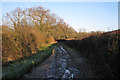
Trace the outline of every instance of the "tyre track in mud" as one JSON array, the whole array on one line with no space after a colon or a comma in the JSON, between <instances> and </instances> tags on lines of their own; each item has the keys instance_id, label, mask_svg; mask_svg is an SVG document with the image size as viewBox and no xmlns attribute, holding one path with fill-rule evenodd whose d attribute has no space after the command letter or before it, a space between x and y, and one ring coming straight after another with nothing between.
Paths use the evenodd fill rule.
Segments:
<instances>
[{"instance_id":1,"label":"tyre track in mud","mask_svg":"<svg viewBox=\"0 0 120 80\"><path fill-rule=\"evenodd\" d=\"M62 45L57 45L53 50L52 55L46 60L42 63L36 67L34 67L31 73L25 75L24 78L42 78L55 79L62 78L60 79L64 79L68 78L66 79L70 79L77 78L75 79L80 78L86 78L85 74L81 73L83 72L79 70L75 65L77 63L74 63L74 62L71 58L67 51L64 49ZM81 66L82 68L82 65Z\"/></svg>"}]
</instances>

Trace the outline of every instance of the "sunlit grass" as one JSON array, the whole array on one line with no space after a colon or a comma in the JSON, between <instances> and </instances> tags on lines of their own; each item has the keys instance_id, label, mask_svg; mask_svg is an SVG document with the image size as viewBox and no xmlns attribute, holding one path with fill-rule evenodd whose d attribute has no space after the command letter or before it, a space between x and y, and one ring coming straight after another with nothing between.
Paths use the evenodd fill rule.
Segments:
<instances>
[{"instance_id":1,"label":"sunlit grass","mask_svg":"<svg viewBox=\"0 0 120 80\"><path fill-rule=\"evenodd\" d=\"M33 67L37 65L43 61L49 56L51 55L53 47L56 45L54 44L52 45L51 45L43 49L43 51L42 51L37 54L32 55L21 60L6 67L3 67L2 71L3 69L2 74L2 78L19 78L23 75L28 71L32 69Z\"/></svg>"}]
</instances>

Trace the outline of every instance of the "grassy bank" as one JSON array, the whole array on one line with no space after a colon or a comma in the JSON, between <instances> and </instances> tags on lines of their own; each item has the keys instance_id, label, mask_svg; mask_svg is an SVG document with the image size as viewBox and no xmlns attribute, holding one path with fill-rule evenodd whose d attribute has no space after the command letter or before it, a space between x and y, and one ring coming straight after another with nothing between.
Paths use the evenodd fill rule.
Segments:
<instances>
[{"instance_id":1,"label":"grassy bank","mask_svg":"<svg viewBox=\"0 0 120 80\"><path fill-rule=\"evenodd\" d=\"M119 63L118 48L119 44L118 46L118 41L120 40L119 36L120 36L117 32L116 30L116 32L106 33L98 35L93 35L89 37L85 38L81 40L72 40L64 41L64 45L65 43L66 45L75 49L80 52L80 55L88 60L92 67L96 72L96 75L106 78L117 78L118 76L118 67Z\"/></svg>"},{"instance_id":2,"label":"grassy bank","mask_svg":"<svg viewBox=\"0 0 120 80\"><path fill-rule=\"evenodd\" d=\"M49 46L44 48L44 50L39 52L39 53L31 55L32 56L21 58L23 59L19 60L12 64L8 66L2 68L3 72L2 70L2 79L11 78L19 78L23 76L24 74L30 70L35 66L39 64L50 56L52 52L52 50L56 44L53 44Z\"/></svg>"}]
</instances>

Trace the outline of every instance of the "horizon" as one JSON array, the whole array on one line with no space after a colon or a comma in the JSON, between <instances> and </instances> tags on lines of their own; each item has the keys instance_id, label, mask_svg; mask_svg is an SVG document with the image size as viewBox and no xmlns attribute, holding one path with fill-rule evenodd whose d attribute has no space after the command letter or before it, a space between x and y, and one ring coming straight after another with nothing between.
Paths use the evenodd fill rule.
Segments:
<instances>
[{"instance_id":1,"label":"horizon","mask_svg":"<svg viewBox=\"0 0 120 80\"><path fill-rule=\"evenodd\" d=\"M15 9L15 8L19 7L23 9L28 8L41 6L48 9L53 13L54 13L64 20L67 24L78 32L80 31L78 30L85 28L87 32L94 31L109 31L118 29L118 3L116 2L36 2L38 3L34 2L6 2L2 3L2 15L4 15L8 12L9 13Z\"/></svg>"}]
</instances>

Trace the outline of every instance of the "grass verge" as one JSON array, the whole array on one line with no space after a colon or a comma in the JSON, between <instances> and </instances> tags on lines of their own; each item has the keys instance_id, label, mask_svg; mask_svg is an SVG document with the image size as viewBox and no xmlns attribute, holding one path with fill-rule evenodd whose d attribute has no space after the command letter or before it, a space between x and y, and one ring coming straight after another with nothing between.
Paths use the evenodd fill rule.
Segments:
<instances>
[{"instance_id":1,"label":"grass verge","mask_svg":"<svg viewBox=\"0 0 120 80\"><path fill-rule=\"evenodd\" d=\"M54 45L51 45L43 49L43 51L42 51L37 54L32 55L23 59L18 61L15 63L11 64L8 66L2 68L2 79L13 78L19 78L23 76L24 74L30 70L35 66L39 64L49 57L51 54L53 49L56 44L52 44Z\"/></svg>"}]
</instances>

